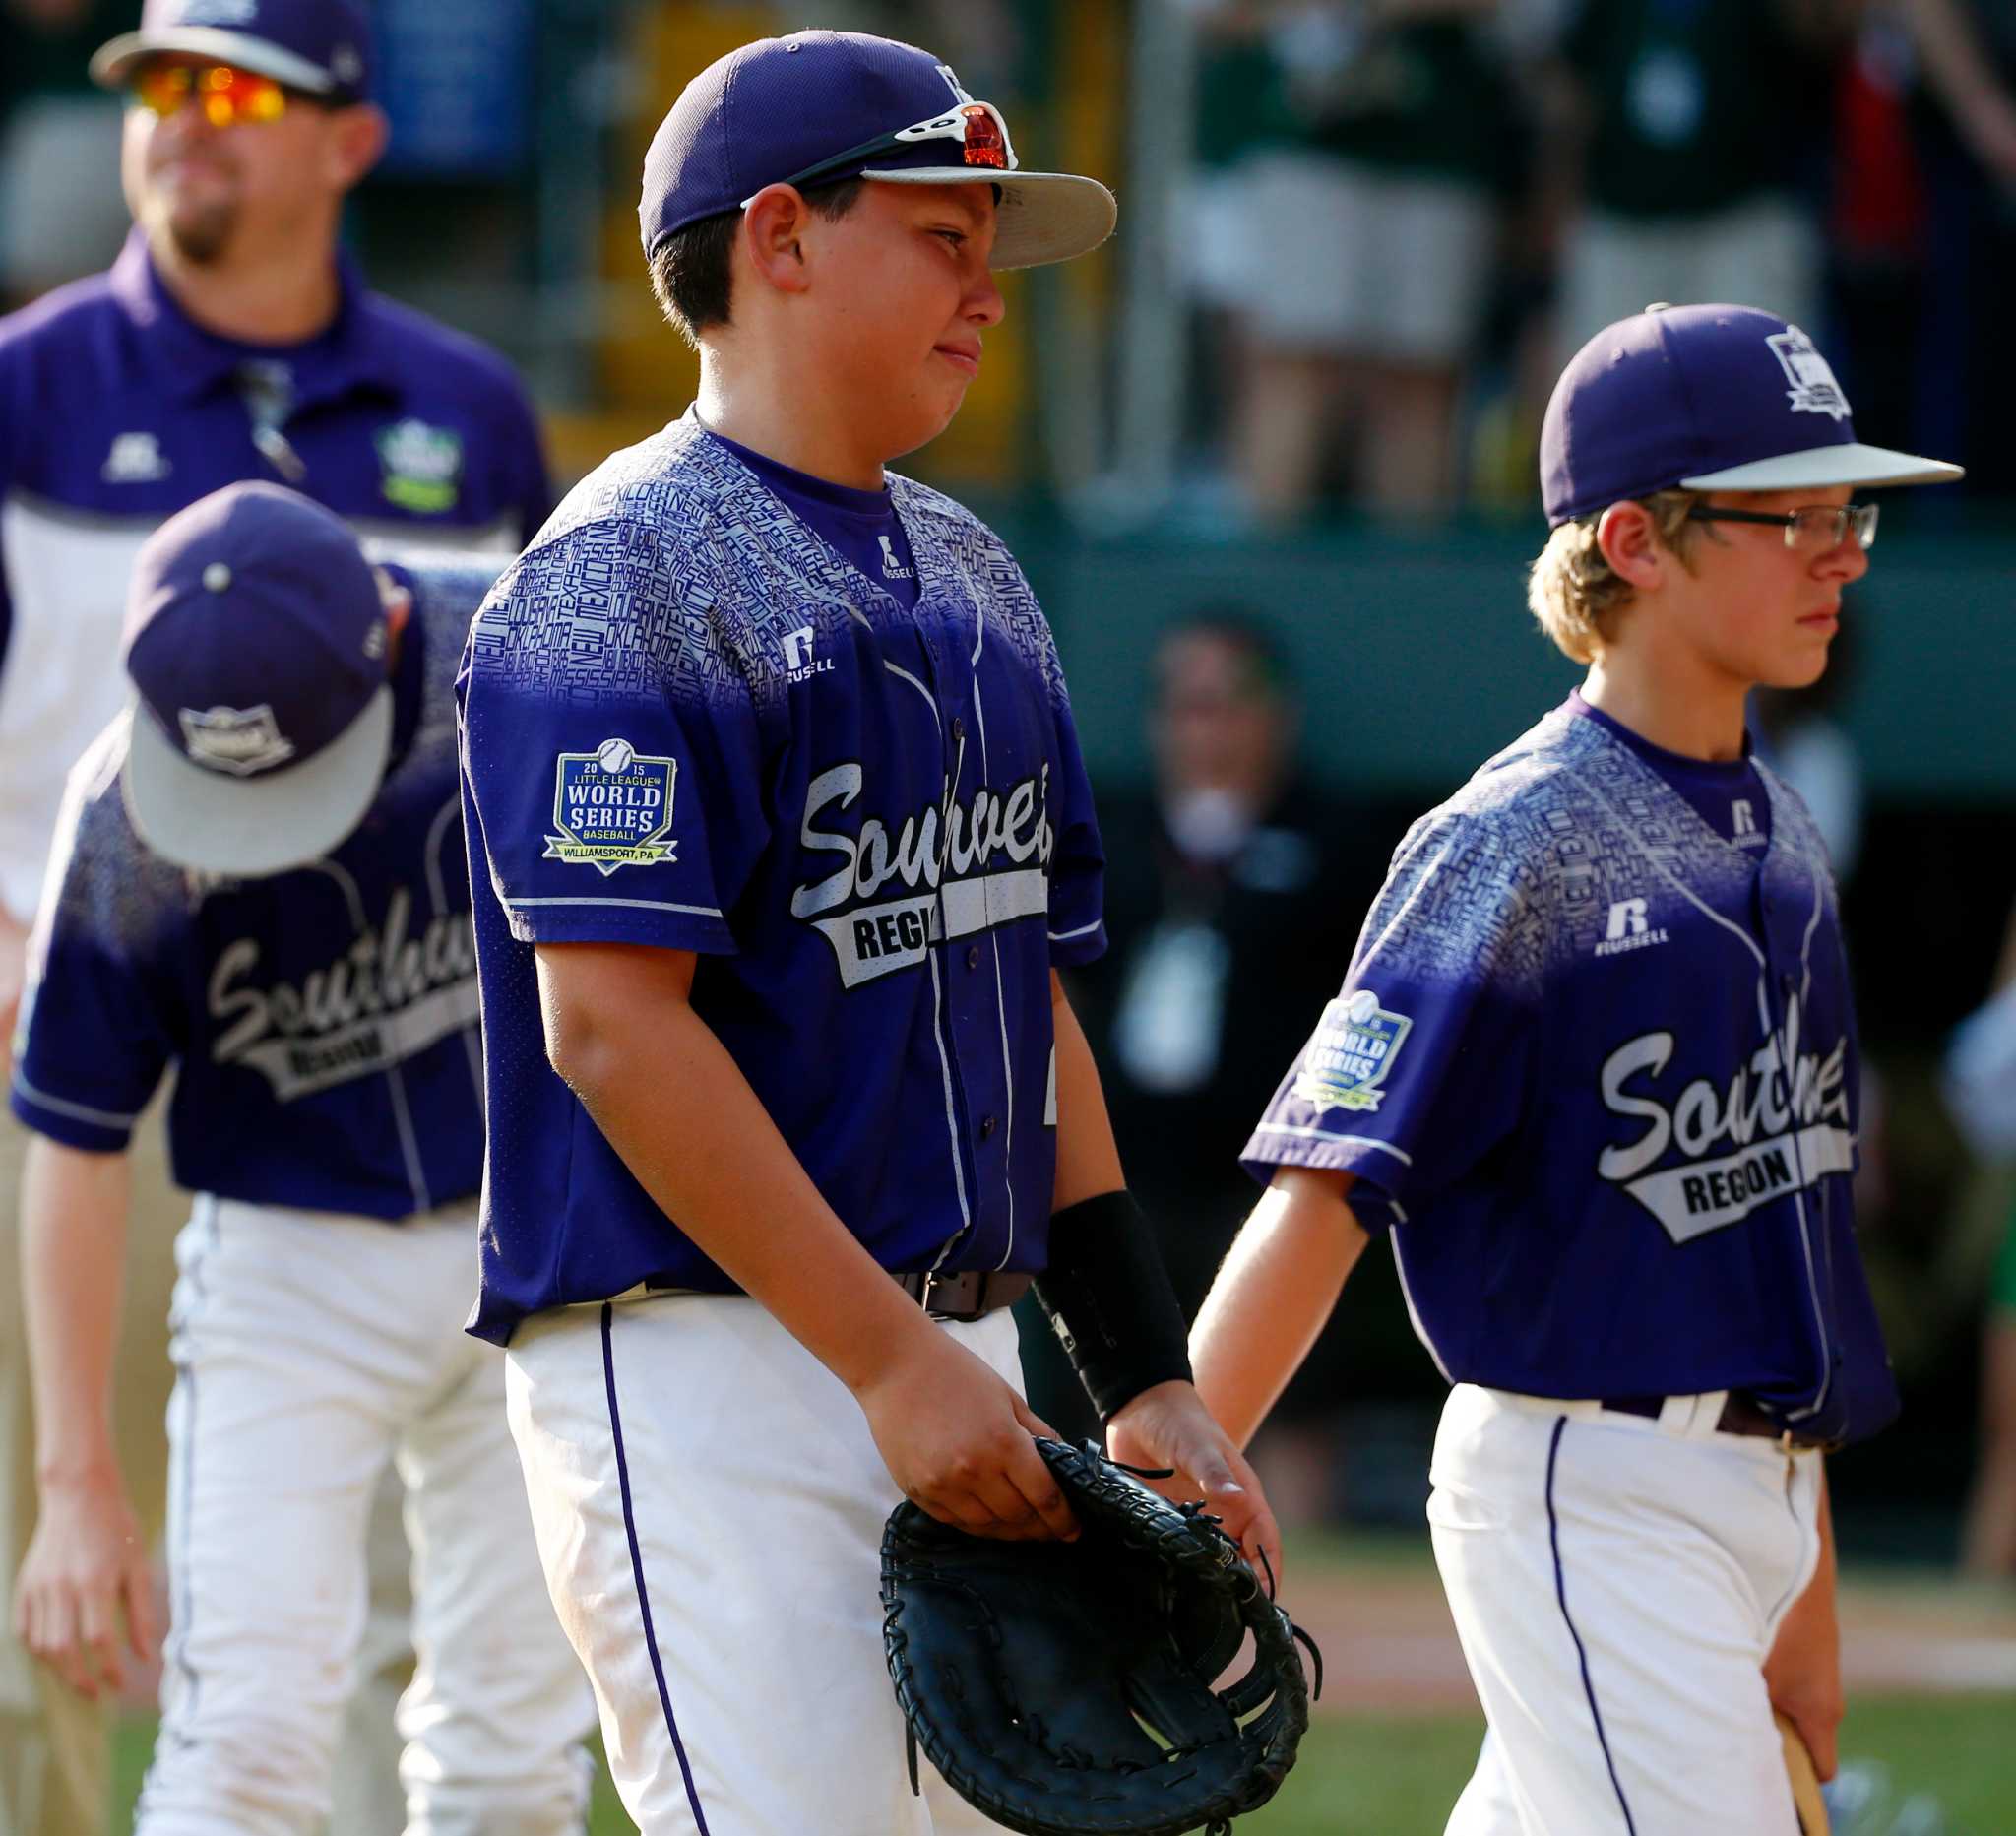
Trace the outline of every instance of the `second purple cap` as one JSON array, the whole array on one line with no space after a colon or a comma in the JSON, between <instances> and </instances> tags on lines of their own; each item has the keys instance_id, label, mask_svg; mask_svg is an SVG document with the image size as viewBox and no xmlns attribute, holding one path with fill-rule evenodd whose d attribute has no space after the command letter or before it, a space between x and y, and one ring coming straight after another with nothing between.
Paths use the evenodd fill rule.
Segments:
<instances>
[{"instance_id":1,"label":"second purple cap","mask_svg":"<svg viewBox=\"0 0 2016 1836\"><path fill-rule=\"evenodd\" d=\"M1849 402L1826 359L1800 328L1759 309L1728 304L1656 306L1605 328L1576 354L1556 384L1544 420L1539 464L1545 510L1551 527L1667 488L1751 491L1944 482L1964 475L1959 466L1861 443L1853 428Z\"/></svg>"},{"instance_id":2,"label":"second purple cap","mask_svg":"<svg viewBox=\"0 0 2016 1836\"><path fill-rule=\"evenodd\" d=\"M158 855L187 868L243 877L271 874L325 855L350 833L376 796L390 754L394 714L389 675L391 637L376 576L351 531L330 511L279 485L248 481L217 491L168 519L141 548L129 586L124 662L137 693L123 777L125 802L141 839Z\"/></svg>"}]
</instances>

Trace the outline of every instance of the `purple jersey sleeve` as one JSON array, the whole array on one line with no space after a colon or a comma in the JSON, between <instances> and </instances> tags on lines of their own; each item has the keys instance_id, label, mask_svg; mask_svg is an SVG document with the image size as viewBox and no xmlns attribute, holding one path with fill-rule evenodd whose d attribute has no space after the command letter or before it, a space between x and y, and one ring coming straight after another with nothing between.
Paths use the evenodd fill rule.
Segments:
<instances>
[{"instance_id":1,"label":"purple jersey sleeve","mask_svg":"<svg viewBox=\"0 0 2016 1836\"><path fill-rule=\"evenodd\" d=\"M1473 1171L1513 1132L1536 1094L1531 1088L1545 939L1533 892L1514 850L1485 823L1445 813L1425 818L1406 838L1360 937L1343 988L1324 1010L1246 1146L1241 1160L1258 1179L1284 1165L1345 1170L1354 1173L1353 1209L1369 1228L1403 1221Z\"/></svg>"},{"instance_id":2,"label":"purple jersey sleeve","mask_svg":"<svg viewBox=\"0 0 2016 1836\"><path fill-rule=\"evenodd\" d=\"M530 552L499 584L473 624L463 681L465 795L472 862L487 875L515 935L525 942L612 941L721 954L738 948L728 918L771 832L764 801L764 749L748 682L725 647L705 592L678 577L663 544L631 527L593 522Z\"/></svg>"},{"instance_id":3,"label":"purple jersey sleeve","mask_svg":"<svg viewBox=\"0 0 2016 1836\"><path fill-rule=\"evenodd\" d=\"M159 964L187 925L180 878L144 855L124 819L116 776L124 748L105 737L80 760L67 791L43 902L30 950L29 978L17 1033L11 1108L25 1125L70 1147L102 1154L121 1151L178 1049L176 996Z\"/></svg>"}]
</instances>

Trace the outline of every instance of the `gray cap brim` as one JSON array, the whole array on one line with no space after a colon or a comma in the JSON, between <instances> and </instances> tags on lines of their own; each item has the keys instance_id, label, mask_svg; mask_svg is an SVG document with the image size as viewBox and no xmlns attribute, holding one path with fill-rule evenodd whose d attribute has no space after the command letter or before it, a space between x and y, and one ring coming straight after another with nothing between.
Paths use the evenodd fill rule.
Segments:
<instances>
[{"instance_id":1,"label":"gray cap brim","mask_svg":"<svg viewBox=\"0 0 2016 1836\"><path fill-rule=\"evenodd\" d=\"M884 170L866 169L861 176L881 182L921 185L988 182L1001 188L990 266L994 271L1029 268L1064 261L1094 250L1109 238L1117 222L1117 203L1112 193L1096 179L1070 174L998 170L961 165Z\"/></svg>"},{"instance_id":2,"label":"gray cap brim","mask_svg":"<svg viewBox=\"0 0 2016 1836\"><path fill-rule=\"evenodd\" d=\"M165 53L184 54L223 62L315 95L334 94L337 86L327 71L264 38L218 28L178 27L151 32L127 32L111 39L94 53L88 68L93 81L105 89L121 89L134 64L149 56Z\"/></svg>"},{"instance_id":3,"label":"gray cap brim","mask_svg":"<svg viewBox=\"0 0 2016 1836\"><path fill-rule=\"evenodd\" d=\"M1680 479L1681 488L1703 490L1772 491L1839 486L1873 486L1952 482L1964 476L1963 467L1943 462L1853 442L1812 448Z\"/></svg>"},{"instance_id":4,"label":"gray cap brim","mask_svg":"<svg viewBox=\"0 0 2016 1836\"><path fill-rule=\"evenodd\" d=\"M128 752L121 776L125 806L141 839L153 853L183 868L231 877L261 877L298 866L331 852L353 831L377 795L390 755L394 711L391 686L378 690L339 739L281 772L241 780L195 765L163 734L144 708L132 709Z\"/></svg>"}]
</instances>

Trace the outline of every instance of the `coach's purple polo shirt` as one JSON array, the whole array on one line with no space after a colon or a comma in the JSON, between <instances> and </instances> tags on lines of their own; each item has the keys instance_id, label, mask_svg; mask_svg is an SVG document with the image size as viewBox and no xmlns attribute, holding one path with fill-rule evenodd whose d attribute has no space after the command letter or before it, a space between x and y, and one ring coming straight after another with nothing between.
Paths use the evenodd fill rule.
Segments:
<instances>
[{"instance_id":1,"label":"coach's purple polo shirt","mask_svg":"<svg viewBox=\"0 0 2016 1836\"><path fill-rule=\"evenodd\" d=\"M349 520L364 535L397 544L515 553L543 521L551 503L535 415L510 366L484 346L367 290L347 262L340 265L341 306L331 327L303 345L259 348L217 336L194 324L163 287L137 229L110 272L70 285L0 321L0 905L23 917L33 910L66 771L118 706L124 689L116 658L127 577L140 544L168 515L229 482L258 477L289 484Z\"/></svg>"}]
</instances>

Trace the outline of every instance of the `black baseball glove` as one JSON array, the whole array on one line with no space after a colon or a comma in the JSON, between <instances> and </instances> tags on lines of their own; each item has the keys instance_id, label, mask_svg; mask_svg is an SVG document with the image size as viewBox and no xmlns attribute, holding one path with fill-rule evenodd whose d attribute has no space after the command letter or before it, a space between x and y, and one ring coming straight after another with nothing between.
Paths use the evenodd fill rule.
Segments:
<instances>
[{"instance_id":1,"label":"black baseball glove","mask_svg":"<svg viewBox=\"0 0 2016 1836\"><path fill-rule=\"evenodd\" d=\"M908 1724L913 1788L919 1744L951 1786L995 1822L1027 1836L1173 1836L1202 1828L1221 1831L1273 1797L1294 1760L1310 1702L1295 1639L1320 1658L1216 1523L1197 1505L1172 1505L1088 1444L1037 1440L1083 1530L1076 1543L987 1540L939 1522L907 1501L890 1516L882 1543L886 1660ZM1229 1687L1215 1688L1250 1630L1257 1650L1252 1669Z\"/></svg>"}]
</instances>

